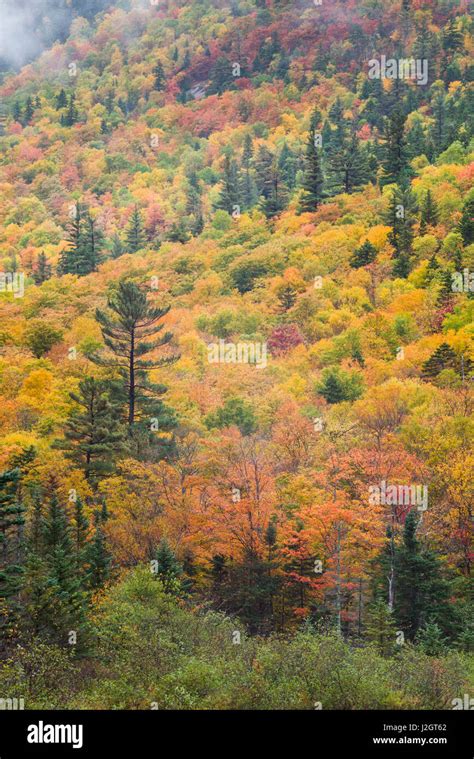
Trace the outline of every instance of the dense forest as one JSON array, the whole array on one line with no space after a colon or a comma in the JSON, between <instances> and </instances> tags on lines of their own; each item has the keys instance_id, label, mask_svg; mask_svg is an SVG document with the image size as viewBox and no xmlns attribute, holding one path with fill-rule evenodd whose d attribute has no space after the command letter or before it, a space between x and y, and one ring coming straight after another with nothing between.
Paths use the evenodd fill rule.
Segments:
<instances>
[{"instance_id":1,"label":"dense forest","mask_svg":"<svg viewBox=\"0 0 474 759\"><path fill-rule=\"evenodd\" d=\"M24 698L26 709L461 709L474 687L474 616L472 524L474 495L474 26L465 0L125 0L57 3L59 18L48 20L46 3L34 3L37 39L22 52L0 45L0 697Z\"/></svg>"}]
</instances>

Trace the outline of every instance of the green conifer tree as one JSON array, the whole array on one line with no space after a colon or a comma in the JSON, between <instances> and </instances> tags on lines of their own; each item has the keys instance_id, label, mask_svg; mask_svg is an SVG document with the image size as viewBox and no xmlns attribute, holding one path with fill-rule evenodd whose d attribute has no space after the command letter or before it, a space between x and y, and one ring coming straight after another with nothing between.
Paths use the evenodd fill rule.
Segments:
<instances>
[{"instance_id":1,"label":"green conifer tree","mask_svg":"<svg viewBox=\"0 0 474 759\"><path fill-rule=\"evenodd\" d=\"M86 549L86 558L87 564L86 581L87 587L91 590L96 590L104 585L110 578L112 570L112 558L107 548L105 533L103 527L105 519L104 512L95 511L94 519L95 523L93 537L89 542Z\"/></svg>"},{"instance_id":2,"label":"green conifer tree","mask_svg":"<svg viewBox=\"0 0 474 759\"><path fill-rule=\"evenodd\" d=\"M365 266L373 262L376 258L377 252L375 247L368 241L366 241L358 248L353 253L349 261L351 267L355 269Z\"/></svg>"},{"instance_id":3,"label":"green conifer tree","mask_svg":"<svg viewBox=\"0 0 474 759\"><path fill-rule=\"evenodd\" d=\"M459 224L459 230L462 236L465 245L471 245L474 241L474 195L466 200L463 206L462 215Z\"/></svg>"},{"instance_id":4,"label":"green conifer tree","mask_svg":"<svg viewBox=\"0 0 474 759\"><path fill-rule=\"evenodd\" d=\"M144 228L143 219L137 205L135 205L130 218L126 233L127 252L134 253L144 247L146 243L146 238Z\"/></svg>"},{"instance_id":5,"label":"green conifer tree","mask_svg":"<svg viewBox=\"0 0 474 759\"><path fill-rule=\"evenodd\" d=\"M182 594L182 584L181 579L183 572L182 564L178 561L166 538L162 538L155 553L156 569L156 575L161 582L163 586L165 593L172 595L178 596Z\"/></svg>"},{"instance_id":6,"label":"green conifer tree","mask_svg":"<svg viewBox=\"0 0 474 759\"><path fill-rule=\"evenodd\" d=\"M242 206L240 187L240 176L238 166L236 161L226 154L224 161L222 181L222 187L217 205L218 209L224 210L231 215L239 214Z\"/></svg>"},{"instance_id":7,"label":"green conifer tree","mask_svg":"<svg viewBox=\"0 0 474 759\"><path fill-rule=\"evenodd\" d=\"M165 386L151 383L147 377L150 371L172 363L178 359L178 354L167 355L153 360L145 358L148 353L169 344L172 339L172 332L162 332L164 326L162 321L168 312L170 307L154 307L148 302L146 293L133 281L121 280L115 292L108 298L108 312L97 309L96 314L108 352L104 354L100 353L90 357L98 364L110 367L117 371L121 378L116 387L118 401L126 406L126 417L130 433L136 423L141 420L148 428L152 419L156 420L156 426L165 431L175 425L174 415L165 407L159 397L167 391Z\"/></svg>"},{"instance_id":8,"label":"green conifer tree","mask_svg":"<svg viewBox=\"0 0 474 759\"><path fill-rule=\"evenodd\" d=\"M322 173L320 152L317 146L316 135L316 126L314 117L311 122L308 140L306 150L303 189L299 203L298 209L300 213L307 212L314 212L320 205L323 195L323 173Z\"/></svg>"},{"instance_id":9,"label":"green conifer tree","mask_svg":"<svg viewBox=\"0 0 474 759\"><path fill-rule=\"evenodd\" d=\"M418 520L417 511L411 510L406 517L402 544L397 546L395 560L397 578L395 591L394 614L398 624L409 640L414 640L419 630L429 621L437 622L444 630L449 624L451 614L448 603L449 595L449 584L442 576L440 562L432 551L422 546L416 534Z\"/></svg>"},{"instance_id":10,"label":"green conifer tree","mask_svg":"<svg viewBox=\"0 0 474 759\"><path fill-rule=\"evenodd\" d=\"M431 190L428 189L423 202L421 209L420 234L424 234L428 226L435 226L438 222L439 215L437 205L432 195Z\"/></svg>"},{"instance_id":11,"label":"green conifer tree","mask_svg":"<svg viewBox=\"0 0 474 759\"><path fill-rule=\"evenodd\" d=\"M95 487L100 478L110 474L113 470L114 457L121 448L124 435L120 422L118 408L111 403L106 383L98 381L91 377L87 377L79 383L79 391L70 393L70 397L77 406L71 411L65 425L64 432L65 438L55 442L55 446L65 451L66 456L83 470L86 478Z\"/></svg>"},{"instance_id":12,"label":"green conifer tree","mask_svg":"<svg viewBox=\"0 0 474 759\"><path fill-rule=\"evenodd\" d=\"M24 570L23 565L23 530L25 522L25 507L18 498L18 486L21 473L19 467L0 473L0 600L8 599L18 594L21 587Z\"/></svg>"},{"instance_id":13,"label":"green conifer tree","mask_svg":"<svg viewBox=\"0 0 474 759\"><path fill-rule=\"evenodd\" d=\"M382 185L391 184L403 184L409 176L407 141L405 134L406 114L399 108L395 108L390 116L385 122L384 139L384 148L382 164L383 168L383 177L381 183Z\"/></svg>"},{"instance_id":14,"label":"green conifer tree","mask_svg":"<svg viewBox=\"0 0 474 759\"><path fill-rule=\"evenodd\" d=\"M166 79L162 62L160 60L153 69L154 79L154 88L158 91L163 91L166 86Z\"/></svg>"},{"instance_id":15,"label":"green conifer tree","mask_svg":"<svg viewBox=\"0 0 474 759\"><path fill-rule=\"evenodd\" d=\"M33 273L33 277L36 285L40 285L51 277L52 272L52 268L48 261L45 253L42 250L38 255L34 272Z\"/></svg>"},{"instance_id":16,"label":"green conifer tree","mask_svg":"<svg viewBox=\"0 0 474 759\"><path fill-rule=\"evenodd\" d=\"M374 644L381 655L387 657L392 655L396 649L396 627L393 615L388 606L386 600L379 598L370 604L367 611L367 615L365 623L365 635L368 641Z\"/></svg>"}]
</instances>

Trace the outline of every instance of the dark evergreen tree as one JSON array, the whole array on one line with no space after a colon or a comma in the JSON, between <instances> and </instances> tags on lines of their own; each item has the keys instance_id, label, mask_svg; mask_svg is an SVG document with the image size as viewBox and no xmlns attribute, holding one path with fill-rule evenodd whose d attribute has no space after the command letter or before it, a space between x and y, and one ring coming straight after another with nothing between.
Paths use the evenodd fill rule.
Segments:
<instances>
[{"instance_id":1,"label":"dark evergreen tree","mask_svg":"<svg viewBox=\"0 0 474 759\"><path fill-rule=\"evenodd\" d=\"M383 168L383 176L381 182L382 185L391 184L399 184L405 182L409 175L407 141L405 135L406 114L399 108L395 108L390 117L386 119L384 134L384 148L382 164Z\"/></svg>"},{"instance_id":2,"label":"dark evergreen tree","mask_svg":"<svg viewBox=\"0 0 474 759\"><path fill-rule=\"evenodd\" d=\"M71 219L67 229L67 236L68 246L61 252L58 268L58 274L75 274L83 276L95 271L102 258L101 252L103 245L103 234L86 208L77 202L74 207Z\"/></svg>"},{"instance_id":3,"label":"dark evergreen tree","mask_svg":"<svg viewBox=\"0 0 474 759\"><path fill-rule=\"evenodd\" d=\"M231 215L239 214L242 204L240 188L240 177L237 162L227 154L224 159L224 163L222 181L222 187L216 208L224 210Z\"/></svg>"},{"instance_id":4,"label":"dark evergreen tree","mask_svg":"<svg viewBox=\"0 0 474 759\"><path fill-rule=\"evenodd\" d=\"M253 71L256 73L268 74L270 69L271 64L274 58L282 53L281 47L277 32L273 32L270 39L265 40L260 46L254 59L253 66Z\"/></svg>"},{"instance_id":5,"label":"dark evergreen tree","mask_svg":"<svg viewBox=\"0 0 474 759\"><path fill-rule=\"evenodd\" d=\"M225 608L225 600L227 596L228 574L227 558L221 554L214 554L211 559L211 564L207 573L210 579L210 594L212 599L213 607L220 610Z\"/></svg>"},{"instance_id":6,"label":"dark evergreen tree","mask_svg":"<svg viewBox=\"0 0 474 759\"><path fill-rule=\"evenodd\" d=\"M194 222L195 221L203 216L201 195L202 193L201 187L198 176L195 170L190 170L187 175L187 186L186 213L193 217Z\"/></svg>"},{"instance_id":7,"label":"dark evergreen tree","mask_svg":"<svg viewBox=\"0 0 474 759\"><path fill-rule=\"evenodd\" d=\"M344 116L344 108L341 99L338 97L328 111L328 115L331 129L328 135L329 139L328 150L333 149L342 148L343 144L348 128L348 123ZM316 124L319 116L319 112L313 112L312 119L312 127L316 129Z\"/></svg>"},{"instance_id":8,"label":"dark evergreen tree","mask_svg":"<svg viewBox=\"0 0 474 759\"><path fill-rule=\"evenodd\" d=\"M34 109L32 97L28 97L26 102L24 114L23 121L25 125L30 124L33 118L34 114Z\"/></svg>"},{"instance_id":9,"label":"dark evergreen tree","mask_svg":"<svg viewBox=\"0 0 474 759\"><path fill-rule=\"evenodd\" d=\"M432 103L432 107L434 119L434 123L430 132L430 141L434 158L437 156L447 147L447 131L448 127L446 121L446 98L443 90L436 88Z\"/></svg>"},{"instance_id":10,"label":"dark evergreen tree","mask_svg":"<svg viewBox=\"0 0 474 759\"><path fill-rule=\"evenodd\" d=\"M256 187L259 196L268 197L270 193L272 166L273 168L274 157L273 153L264 145L260 145L255 156L254 163Z\"/></svg>"},{"instance_id":11,"label":"dark evergreen tree","mask_svg":"<svg viewBox=\"0 0 474 759\"><path fill-rule=\"evenodd\" d=\"M124 433L120 426L118 409L110 401L106 384L91 377L87 377L79 383L79 393L70 393L71 399L78 405L69 415L65 425L64 433L65 439L56 441L55 446L65 451L66 456L83 469L86 479L95 486L100 478L109 474L113 471L113 463L115 456L120 449L124 437Z\"/></svg>"},{"instance_id":12,"label":"dark evergreen tree","mask_svg":"<svg viewBox=\"0 0 474 759\"><path fill-rule=\"evenodd\" d=\"M126 405L126 417L130 432L139 419L149 426L153 418L161 431L174 427L174 417L159 398L166 392L166 386L150 383L148 376L149 371L177 361L177 354L164 356L156 360L146 359L146 355L158 348L168 345L173 337L171 332L162 332L163 326L162 320L169 311L169 307L153 307L148 303L146 294L138 285L131 281L121 280L117 289L108 299L108 311L96 310L96 318L101 327L103 338L109 352L105 354L95 354L92 358L97 364L114 368L122 378L116 387L118 400Z\"/></svg>"},{"instance_id":13,"label":"dark evergreen tree","mask_svg":"<svg viewBox=\"0 0 474 759\"><path fill-rule=\"evenodd\" d=\"M107 112L109 114L110 114L114 111L115 103L115 96L114 92L111 90L107 93L104 104Z\"/></svg>"},{"instance_id":14,"label":"dark evergreen tree","mask_svg":"<svg viewBox=\"0 0 474 759\"><path fill-rule=\"evenodd\" d=\"M234 87L235 83L235 78L233 75L233 64L221 55L216 61L211 71L211 78L210 83L207 89L207 94L216 94L220 95L225 91Z\"/></svg>"},{"instance_id":15,"label":"dark evergreen tree","mask_svg":"<svg viewBox=\"0 0 474 759\"><path fill-rule=\"evenodd\" d=\"M355 269L365 266L373 262L376 258L377 252L375 247L367 240L363 245L356 249L349 260L350 266Z\"/></svg>"},{"instance_id":16,"label":"dark evergreen tree","mask_svg":"<svg viewBox=\"0 0 474 759\"><path fill-rule=\"evenodd\" d=\"M297 298L297 291L295 287L289 282L279 291L277 296L279 304L279 310L281 313L285 313L289 310L295 305Z\"/></svg>"},{"instance_id":17,"label":"dark evergreen tree","mask_svg":"<svg viewBox=\"0 0 474 759\"><path fill-rule=\"evenodd\" d=\"M474 195L466 200L463 206L462 215L459 225L459 230L462 236L465 245L471 245L474 241Z\"/></svg>"},{"instance_id":18,"label":"dark evergreen tree","mask_svg":"<svg viewBox=\"0 0 474 759\"><path fill-rule=\"evenodd\" d=\"M427 144L424 130L420 119L416 119L412 127L407 134L407 153L410 160L417 157L427 154Z\"/></svg>"},{"instance_id":19,"label":"dark evergreen tree","mask_svg":"<svg viewBox=\"0 0 474 759\"><path fill-rule=\"evenodd\" d=\"M48 261L45 253L42 250L38 255L34 272L33 273L33 277L36 285L40 285L51 277L52 272L52 268Z\"/></svg>"},{"instance_id":20,"label":"dark evergreen tree","mask_svg":"<svg viewBox=\"0 0 474 759\"><path fill-rule=\"evenodd\" d=\"M413 46L413 56L417 59L426 60L428 63L428 82L434 81L435 77L434 65L439 51L439 44L436 35L430 29L428 23L427 17L424 13L417 29L417 36Z\"/></svg>"},{"instance_id":21,"label":"dark evergreen tree","mask_svg":"<svg viewBox=\"0 0 474 759\"><path fill-rule=\"evenodd\" d=\"M450 19L443 28L441 37L442 39L442 48L447 53L452 53L462 48L463 42L463 33L457 24L456 20Z\"/></svg>"},{"instance_id":22,"label":"dark evergreen tree","mask_svg":"<svg viewBox=\"0 0 474 759\"><path fill-rule=\"evenodd\" d=\"M18 594L21 587L24 570L23 563L23 530L25 522L25 508L18 497L18 489L21 472L20 468L16 468L0 473L0 600L9 599Z\"/></svg>"},{"instance_id":23,"label":"dark evergreen tree","mask_svg":"<svg viewBox=\"0 0 474 759\"><path fill-rule=\"evenodd\" d=\"M450 590L448 582L442 577L440 562L432 551L422 546L416 534L418 520L417 511L411 510L406 517L402 544L396 548L395 560L397 581L395 590L394 615L399 626L409 640L414 640L419 630L429 621L434 621L441 625L441 629L446 630L451 616L448 603Z\"/></svg>"},{"instance_id":24,"label":"dark evergreen tree","mask_svg":"<svg viewBox=\"0 0 474 759\"><path fill-rule=\"evenodd\" d=\"M318 391L325 399L330 404L340 403L346 399L345 389L343 384L336 374L331 373L327 375Z\"/></svg>"},{"instance_id":25,"label":"dark evergreen tree","mask_svg":"<svg viewBox=\"0 0 474 759\"><path fill-rule=\"evenodd\" d=\"M252 208L257 201L257 192L252 168L253 146L251 134L247 133L244 139L241 166L241 193L243 209L246 210Z\"/></svg>"},{"instance_id":26,"label":"dark evergreen tree","mask_svg":"<svg viewBox=\"0 0 474 759\"><path fill-rule=\"evenodd\" d=\"M417 211L415 196L408 185L395 187L390 199L387 221L392 228L387 240L394 246L394 275L399 277L406 278L410 272L411 266L412 245L414 234L415 215Z\"/></svg>"},{"instance_id":27,"label":"dark evergreen tree","mask_svg":"<svg viewBox=\"0 0 474 759\"><path fill-rule=\"evenodd\" d=\"M75 95L71 94L69 97L68 105L65 113L61 114L61 125L68 127L72 126L78 122L79 116L77 108L75 104Z\"/></svg>"},{"instance_id":28,"label":"dark evergreen tree","mask_svg":"<svg viewBox=\"0 0 474 759\"><path fill-rule=\"evenodd\" d=\"M183 569L182 565L177 559L167 540L163 537L156 550L155 559L156 576L162 583L165 593L177 596L181 595L183 590L181 580L183 573Z\"/></svg>"},{"instance_id":29,"label":"dark evergreen tree","mask_svg":"<svg viewBox=\"0 0 474 759\"><path fill-rule=\"evenodd\" d=\"M159 91L163 91L166 86L166 79L162 62L160 60L153 69L154 79L154 88Z\"/></svg>"},{"instance_id":30,"label":"dark evergreen tree","mask_svg":"<svg viewBox=\"0 0 474 759\"><path fill-rule=\"evenodd\" d=\"M426 194L421 209L420 233L424 234L428 226L435 226L438 222L438 208L430 190L429 189Z\"/></svg>"},{"instance_id":31,"label":"dark evergreen tree","mask_svg":"<svg viewBox=\"0 0 474 759\"><path fill-rule=\"evenodd\" d=\"M124 246L122 241L119 235L115 233L112 238L112 249L111 253L113 259L119 258L124 252Z\"/></svg>"},{"instance_id":32,"label":"dark evergreen tree","mask_svg":"<svg viewBox=\"0 0 474 759\"><path fill-rule=\"evenodd\" d=\"M144 247L146 243L146 237L143 220L142 216L137 206L135 205L128 224L126 235L127 252L134 253Z\"/></svg>"},{"instance_id":33,"label":"dark evergreen tree","mask_svg":"<svg viewBox=\"0 0 474 759\"><path fill-rule=\"evenodd\" d=\"M427 267L426 276L426 280L427 284L431 283L438 273L440 268L438 261L435 254L433 254L430 259Z\"/></svg>"},{"instance_id":34,"label":"dark evergreen tree","mask_svg":"<svg viewBox=\"0 0 474 759\"><path fill-rule=\"evenodd\" d=\"M96 220L87 212L84 219L83 240L83 260L81 268L81 273L86 274L96 271L103 258L102 252L104 244L104 235Z\"/></svg>"},{"instance_id":35,"label":"dark evergreen tree","mask_svg":"<svg viewBox=\"0 0 474 759\"><path fill-rule=\"evenodd\" d=\"M84 505L80 496L77 496L74 508L74 514L73 537L74 543L78 566L82 566L84 559L84 553L88 538L89 522L84 512Z\"/></svg>"},{"instance_id":36,"label":"dark evergreen tree","mask_svg":"<svg viewBox=\"0 0 474 759\"><path fill-rule=\"evenodd\" d=\"M448 269L447 269L440 273L440 288L437 296L436 305L440 307L444 307L452 303L454 294L453 291L453 277L452 272Z\"/></svg>"},{"instance_id":37,"label":"dark evergreen tree","mask_svg":"<svg viewBox=\"0 0 474 759\"><path fill-rule=\"evenodd\" d=\"M422 628L419 629L416 636L415 641L426 654L430 656L442 656L446 654L449 643L448 639L443 634L441 629L437 623L433 621L427 621Z\"/></svg>"},{"instance_id":38,"label":"dark evergreen tree","mask_svg":"<svg viewBox=\"0 0 474 759\"><path fill-rule=\"evenodd\" d=\"M177 221L179 222L174 222L167 234L167 240L173 242L179 242L183 244L189 241L190 237L189 231L187 230L183 221Z\"/></svg>"},{"instance_id":39,"label":"dark evergreen tree","mask_svg":"<svg viewBox=\"0 0 474 759\"><path fill-rule=\"evenodd\" d=\"M370 643L374 644L381 655L386 657L390 656L394 653L396 646L396 627L394 618L385 599L378 598L369 605L365 622L365 636Z\"/></svg>"},{"instance_id":40,"label":"dark evergreen tree","mask_svg":"<svg viewBox=\"0 0 474 759\"><path fill-rule=\"evenodd\" d=\"M60 110L67 107L67 97L64 89L61 89L59 93L56 98L56 110Z\"/></svg>"},{"instance_id":41,"label":"dark evergreen tree","mask_svg":"<svg viewBox=\"0 0 474 759\"><path fill-rule=\"evenodd\" d=\"M341 192L350 193L369 181L369 167L367 153L361 148L360 142L354 133L343 141L341 148L332 152L329 160L327 184L329 194L337 194Z\"/></svg>"},{"instance_id":42,"label":"dark evergreen tree","mask_svg":"<svg viewBox=\"0 0 474 759\"><path fill-rule=\"evenodd\" d=\"M105 517L103 512L96 511L94 518L95 523L93 536L87 545L85 555L87 564L86 577L86 587L91 590L96 590L102 587L110 579L112 570L112 558L107 548L105 533L103 528Z\"/></svg>"},{"instance_id":43,"label":"dark evergreen tree","mask_svg":"<svg viewBox=\"0 0 474 759\"><path fill-rule=\"evenodd\" d=\"M466 355L458 356L450 346L446 343L442 343L422 366L422 377L427 380L434 379L445 369L452 369L464 378L471 374L474 368L474 364L470 358Z\"/></svg>"},{"instance_id":44,"label":"dark evergreen tree","mask_svg":"<svg viewBox=\"0 0 474 759\"><path fill-rule=\"evenodd\" d=\"M15 101L13 106L13 110L12 114L13 118L14 121L20 123L22 122L22 110L21 106L18 101Z\"/></svg>"},{"instance_id":45,"label":"dark evergreen tree","mask_svg":"<svg viewBox=\"0 0 474 759\"><path fill-rule=\"evenodd\" d=\"M278 158L278 167L283 181L288 190L293 190L296 184L297 164L297 159L293 152L290 149L286 141L283 145Z\"/></svg>"},{"instance_id":46,"label":"dark evergreen tree","mask_svg":"<svg viewBox=\"0 0 474 759\"><path fill-rule=\"evenodd\" d=\"M267 218L272 218L282 211L286 207L288 200L288 194L287 189L281 177L278 165L278 161L274 158L270 171L266 179L265 183L263 196L260 201L260 206L262 210Z\"/></svg>"},{"instance_id":47,"label":"dark evergreen tree","mask_svg":"<svg viewBox=\"0 0 474 759\"><path fill-rule=\"evenodd\" d=\"M323 194L323 173L322 173L320 152L317 146L316 139L316 126L314 117L311 122L309 135L306 149L304 177L302 185L303 189L300 199L298 209L299 213L308 212L314 212L319 206L321 202Z\"/></svg>"},{"instance_id":48,"label":"dark evergreen tree","mask_svg":"<svg viewBox=\"0 0 474 759\"><path fill-rule=\"evenodd\" d=\"M71 219L67 228L67 238L68 246L61 252L58 267L58 274L79 274L82 272L85 250L84 239L83 235L85 211L80 203L76 203L72 210Z\"/></svg>"},{"instance_id":49,"label":"dark evergreen tree","mask_svg":"<svg viewBox=\"0 0 474 759\"><path fill-rule=\"evenodd\" d=\"M247 547L244 552L242 559L228 565L228 578L223 590L225 594L224 603L224 609L230 614L237 616L246 626L251 634L264 634L270 632L273 626L273 618L272 600L277 595L281 582L274 571L275 565L273 559L265 559L254 549Z\"/></svg>"},{"instance_id":50,"label":"dark evergreen tree","mask_svg":"<svg viewBox=\"0 0 474 759\"><path fill-rule=\"evenodd\" d=\"M42 519L40 550L38 555L30 551L25 592L26 611L28 615L27 624L32 628L32 632L58 644L69 645L71 633L75 636L78 650L83 650L86 644L87 625L86 616L86 598L82 586L82 578L79 570L71 527L65 510L60 504L57 493L56 485L52 482L50 486L49 500L47 512Z\"/></svg>"}]
</instances>

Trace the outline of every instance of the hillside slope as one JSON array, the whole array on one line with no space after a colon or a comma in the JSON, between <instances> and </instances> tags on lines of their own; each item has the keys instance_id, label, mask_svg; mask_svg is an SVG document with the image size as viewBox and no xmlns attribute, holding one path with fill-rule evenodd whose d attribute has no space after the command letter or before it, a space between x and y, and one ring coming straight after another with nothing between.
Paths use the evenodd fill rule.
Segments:
<instances>
[{"instance_id":1,"label":"hillside slope","mask_svg":"<svg viewBox=\"0 0 474 759\"><path fill-rule=\"evenodd\" d=\"M165 674L149 661L148 680L134 701L123 682L94 690L89 680L97 624L112 648L114 615L135 607L123 660L114 661L118 679L136 655L134 634L173 602L180 637L192 612L203 638L217 642L245 627L249 635L296 634L288 649L297 660L301 646L348 660L358 673L380 666L380 683L367 683L368 698L355 692L341 708L447 708L462 689L473 644L472 613L474 182L472 20L464 3L411 0L307 2L124 2L89 19L75 18L67 39L2 81L0 136L0 398L1 441L0 524L3 534L4 658L10 658L16 644L34 641L33 655L63 658L70 630L80 631L73 656L88 660L75 705L132 707L152 700L152 684L164 676L161 708L281 708L282 692L248 704L237 685L224 693L225 671L257 678L224 642L212 676L209 649L194 640ZM268 676L284 654L276 640L254 642L246 640ZM431 667L444 667L447 685L439 699L428 693ZM165 695L170 671L182 665L175 689L188 688L193 697ZM199 697L201 680L218 682L214 696ZM55 704L40 686L30 694L34 703ZM141 563L161 579L159 599ZM298 694L291 705L311 709L312 696ZM229 630L215 611L240 620ZM340 704L328 684L328 709ZM414 677L403 693L403 666ZM351 645L370 646L360 660ZM416 685L417 661L427 679ZM95 657L107 662L108 649Z\"/></svg>"}]
</instances>

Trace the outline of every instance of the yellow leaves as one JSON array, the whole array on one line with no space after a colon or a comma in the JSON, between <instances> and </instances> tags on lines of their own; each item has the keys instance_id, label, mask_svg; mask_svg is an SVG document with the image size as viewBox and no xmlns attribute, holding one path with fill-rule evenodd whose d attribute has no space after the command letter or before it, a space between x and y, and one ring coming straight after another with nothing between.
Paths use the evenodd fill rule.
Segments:
<instances>
[{"instance_id":1,"label":"yellow leaves","mask_svg":"<svg viewBox=\"0 0 474 759\"><path fill-rule=\"evenodd\" d=\"M98 180L106 171L105 151L103 150L89 148L85 153L83 160L83 171L89 181Z\"/></svg>"},{"instance_id":2,"label":"yellow leaves","mask_svg":"<svg viewBox=\"0 0 474 759\"><path fill-rule=\"evenodd\" d=\"M94 344L100 345L102 341L100 328L96 320L92 316L80 315L74 322L70 331L65 335L64 340L66 345L77 348L78 352L83 352Z\"/></svg>"},{"instance_id":3,"label":"yellow leaves","mask_svg":"<svg viewBox=\"0 0 474 759\"><path fill-rule=\"evenodd\" d=\"M218 296L223 288L223 280L217 272L212 271L208 275L203 277L197 282L193 292L191 300L195 303L205 303Z\"/></svg>"},{"instance_id":4,"label":"yellow leaves","mask_svg":"<svg viewBox=\"0 0 474 759\"><path fill-rule=\"evenodd\" d=\"M4 469L8 467L8 462L13 455L18 455L23 450L33 445L37 449L47 450L48 445L45 439L38 438L34 433L23 431L7 432L7 423L5 423L3 418L6 408L4 402L0 406L0 425L4 433L0 439L0 469ZM13 404L7 404L11 410Z\"/></svg>"},{"instance_id":5,"label":"yellow leaves","mask_svg":"<svg viewBox=\"0 0 474 759\"><path fill-rule=\"evenodd\" d=\"M313 223L314 219L314 215L310 213L302 213L300 216L293 212L286 212L281 215L281 217L276 220L276 225L279 231L288 234L293 234L299 231L306 226Z\"/></svg>"},{"instance_id":6,"label":"yellow leaves","mask_svg":"<svg viewBox=\"0 0 474 759\"><path fill-rule=\"evenodd\" d=\"M445 337L444 341L448 343L459 355L466 355L473 359L474 359L474 327L473 323L461 328L455 332L451 330L448 331Z\"/></svg>"},{"instance_id":7,"label":"yellow leaves","mask_svg":"<svg viewBox=\"0 0 474 759\"><path fill-rule=\"evenodd\" d=\"M31 372L24 381L17 400L39 410L45 407L48 401L48 397L53 388L54 380L53 374L49 371L43 368L39 368Z\"/></svg>"},{"instance_id":8,"label":"yellow leaves","mask_svg":"<svg viewBox=\"0 0 474 759\"><path fill-rule=\"evenodd\" d=\"M300 510L305 508L309 508L315 503L317 491L313 478L305 474L298 474L287 476L279 492L282 501L290 506L291 510Z\"/></svg>"},{"instance_id":9,"label":"yellow leaves","mask_svg":"<svg viewBox=\"0 0 474 759\"><path fill-rule=\"evenodd\" d=\"M282 383L281 389L288 394L298 400L302 400L306 394L307 388L307 380L306 380L298 374L294 373L290 377L286 382Z\"/></svg>"},{"instance_id":10,"label":"yellow leaves","mask_svg":"<svg viewBox=\"0 0 474 759\"><path fill-rule=\"evenodd\" d=\"M377 225L370 228L365 235L360 240L360 244L362 244L366 241L368 241L379 251L386 245L387 241L388 235L391 230L390 226L381 225Z\"/></svg>"},{"instance_id":11,"label":"yellow leaves","mask_svg":"<svg viewBox=\"0 0 474 759\"><path fill-rule=\"evenodd\" d=\"M275 277L272 282L272 292L277 298L285 292L289 285L297 292L304 292L307 288L307 284L302 277L300 271L295 267L291 267L286 269L281 277Z\"/></svg>"},{"instance_id":12,"label":"yellow leaves","mask_svg":"<svg viewBox=\"0 0 474 759\"><path fill-rule=\"evenodd\" d=\"M301 129L301 122L294 113L283 113L281 117L281 122L280 126L276 128L275 135L279 136L291 134L298 134Z\"/></svg>"},{"instance_id":13,"label":"yellow leaves","mask_svg":"<svg viewBox=\"0 0 474 759\"><path fill-rule=\"evenodd\" d=\"M392 303L388 305L387 310L390 313L398 314L399 313L418 313L424 303L426 295L424 290L418 289L420 290L413 290L396 296Z\"/></svg>"},{"instance_id":14,"label":"yellow leaves","mask_svg":"<svg viewBox=\"0 0 474 759\"><path fill-rule=\"evenodd\" d=\"M363 400L357 401L354 407L355 412L360 422L380 440L387 434L396 432L408 414L412 405L417 405L422 402L423 392L415 383L402 383L393 377L382 385L369 388Z\"/></svg>"}]
</instances>

